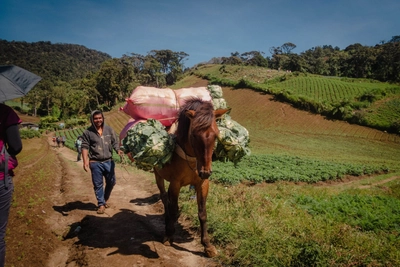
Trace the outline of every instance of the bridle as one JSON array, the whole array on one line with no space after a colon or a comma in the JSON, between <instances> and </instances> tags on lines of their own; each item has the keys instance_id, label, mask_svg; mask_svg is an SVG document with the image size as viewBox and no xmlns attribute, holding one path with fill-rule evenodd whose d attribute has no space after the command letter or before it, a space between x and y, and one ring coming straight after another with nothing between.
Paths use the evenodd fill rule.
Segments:
<instances>
[{"instance_id":1,"label":"bridle","mask_svg":"<svg viewBox=\"0 0 400 267\"><path fill-rule=\"evenodd\" d=\"M176 143L175 148L175 153L178 153L176 154L187 162L189 168L194 172L196 172L195 168L196 170L197 161L196 157L190 156L186 153L178 143ZM191 163L195 162L195 166L194 168L189 164ZM190 140L189 137L188 140Z\"/></svg>"},{"instance_id":2,"label":"bridle","mask_svg":"<svg viewBox=\"0 0 400 267\"><path fill-rule=\"evenodd\" d=\"M187 162L188 166L192 171L196 172L197 160L197 158L189 155L185 152L181 146L176 142L175 148L174 152L178 154L178 156L185 160ZM188 135L187 139L190 144L191 136L191 132L192 124L190 124L190 126L188 130ZM194 168L192 167L190 163L195 163ZM220 137L218 133L216 137L218 139L220 139Z\"/></svg>"}]
</instances>

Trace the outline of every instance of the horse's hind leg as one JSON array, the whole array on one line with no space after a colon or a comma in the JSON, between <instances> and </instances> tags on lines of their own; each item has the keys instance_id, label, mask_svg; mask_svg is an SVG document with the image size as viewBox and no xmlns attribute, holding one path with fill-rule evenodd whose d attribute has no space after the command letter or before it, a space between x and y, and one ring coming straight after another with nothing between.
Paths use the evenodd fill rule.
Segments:
<instances>
[{"instance_id":1,"label":"horse's hind leg","mask_svg":"<svg viewBox=\"0 0 400 267\"><path fill-rule=\"evenodd\" d=\"M165 189L165 184L164 180L161 176L160 177L156 171L155 170L155 174L156 182L157 186L160 192L160 197L163 203L164 207L164 209L166 209L168 204L168 197L167 193Z\"/></svg>"},{"instance_id":2,"label":"horse's hind leg","mask_svg":"<svg viewBox=\"0 0 400 267\"><path fill-rule=\"evenodd\" d=\"M165 224L166 236L163 241L168 241L172 245L174 238L173 238L175 231L175 224L178 219L179 214L178 203L179 194L180 190L180 186L179 185L175 185L171 182L168 189L168 204L166 209L165 218Z\"/></svg>"},{"instance_id":3,"label":"horse's hind leg","mask_svg":"<svg viewBox=\"0 0 400 267\"><path fill-rule=\"evenodd\" d=\"M208 180L204 180L202 184L196 186L197 197L198 211L198 217L200 222L201 232L201 242L204 247L205 253L208 257L215 257L218 253L215 247L211 244L210 239L208 235L207 224L207 219L206 202L208 194L209 185L209 181Z\"/></svg>"},{"instance_id":4,"label":"horse's hind leg","mask_svg":"<svg viewBox=\"0 0 400 267\"><path fill-rule=\"evenodd\" d=\"M164 214L165 226L167 226L167 222L169 221L169 207L168 194L165 189L165 182L163 178L159 175L158 174L156 170L155 170L154 174L155 172L156 183L158 188L160 192L160 198L162 201L164 208ZM165 244L171 243L170 239L165 235L163 239L162 243Z\"/></svg>"}]
</instances>

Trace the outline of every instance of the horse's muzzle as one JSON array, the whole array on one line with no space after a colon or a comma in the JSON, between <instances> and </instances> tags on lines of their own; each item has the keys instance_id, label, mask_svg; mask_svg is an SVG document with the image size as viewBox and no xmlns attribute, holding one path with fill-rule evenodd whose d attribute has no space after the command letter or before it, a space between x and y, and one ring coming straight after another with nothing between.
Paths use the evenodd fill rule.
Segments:
<instances>
[{"instance_id":1,"label":"horse's muzzle","mask_svg":"<svg viewBox=\"0 0 400 267\"><path fill-rule=\"evenodd\" d=\"M211 176L212 172L211 170L207 172L203 171L200 171L199 173L199 177L202 179L207 179Z\"/></svg>"}]
</instances>

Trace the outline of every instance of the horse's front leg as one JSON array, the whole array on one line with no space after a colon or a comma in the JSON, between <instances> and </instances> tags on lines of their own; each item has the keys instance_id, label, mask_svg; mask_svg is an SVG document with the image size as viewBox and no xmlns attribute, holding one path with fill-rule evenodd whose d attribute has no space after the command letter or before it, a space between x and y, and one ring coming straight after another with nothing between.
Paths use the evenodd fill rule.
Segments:
<instances>
[{"instance_id":1,"label":"horse's front leg","mask_svg":"<svg viewBox=\"0 0 400 267\"><path fill-rule=\"evenodd\" d=\"M205 253L208 257L215 257L218 253L215 247L210 243L210 239L208 235L207 224L207 219L206 202L208 193L209 185L209 179L204 179L201 185L196 186L197 197L198 211L198 216L200 223L201 229L201 242L204 247Z\"/></svg>"}]
</instances>

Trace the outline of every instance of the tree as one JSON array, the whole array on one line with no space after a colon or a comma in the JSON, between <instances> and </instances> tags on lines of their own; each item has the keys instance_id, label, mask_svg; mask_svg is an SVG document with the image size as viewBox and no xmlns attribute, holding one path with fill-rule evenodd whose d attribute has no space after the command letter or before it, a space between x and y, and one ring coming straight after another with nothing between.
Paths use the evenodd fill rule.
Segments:
<instances>
[{"instance_id":1,"label":"tree","mask_svg":"<svg viewBox=\"0 0 400 267\"><path fill-rule=\"evenodd\" d=\"M242 60L246 65L264 67L268 67L268 60L263 57L262 54L264 54L264 52L254 51L249 51L251 52L246 52L241 54L241 58Z\"/></svg>"},{"instance_id":2,"label":"tree","mask_svg":"<svg viewBox=\"0 0 400 267\"><path fill-rule=\"evenodd\" d=\"M391 40L388 42L393 43L400 42L400 35L395 35L397 36L392 36Z\"/></svg>"},{"instance_id":3,"label":"tree","mask_svg":"<svg viewBox=\"0 0 400 267\"><path fill-rule=\"evenodd\" d=\"M229 57L223 57L221 58L221 62L222 64L231 65L240 65L244 63L240 57L240 53L236 51L237 52L231 52L231 56Z\"/></svg>"},{"instance_id":4,"label":"tree","mask_svg":"<svg viewBox=\"0 0 400 267\"><path fill-rule=\"evenodd\" d=\"M304 59L306 63L305 68L306 71L314 74L325 75L330 75L329 68L327 61L329 57L330 49L324 49L320 46L316 46L302 53L301 54L301 55Z\"/></svg>"},{"instance_id":5,"label":"tree","mask_svg":"<svg viewBox=\"0 0 400 267\"><path fill-rule=\"evenodd\" d=\"M288 59L284 61L285 65L283 65L283 68L287 70L305 72L306 66L307 65L305 60L304 59L304 58L299 55L295 54L290 54L289 56L288 54Z\"/></svg>"},{"instance_id":6,"label":"tree","mask_svg":"<svg viewBox=\"0 0 400 267\"><path fill-rule=\"evenodd\" d=\"M372 70L374 78L383 81L400 82L400 42L389 42L375 47L376 55L376 59L373 65L373 69Z\"/></svg>"},{"instance_id":7,"label":"tree","mask_svg":"<svg viewBox=\"0 0 400 267\"><path fill-rule=\"evenodd\" d=\"M53 87L52 83L50 81L46 80L41 80L26 96L24 101L32 105L33 111L33 116L42 115L50 115L53 91L52 92Z\"/></svg>"},{"instance_id":8,"label":"tree","mask_svg":"<svg viewBox=\"0 0 400 267\"><path fill-rule=\"evenodd\" d=\"M147 55L155 59L159 63L161 67L161 71L165 76L167 85L172 84L179 79L181 75L183 75L184 66L183 62L189 55L184 52L174 52L170 50L152 50ZM149 66L154 66L158 68L154 63Z\"/></svg>"},{"instance_id":9,"label":"tree","mask_svg":"<svg viewBox=\"0 0 400 267\"><path fill-rule=\"evenodd\" d=\"M282 53L285 54L290 54L292 50L296 48L296 45L290 42L286 42L288 43L284 43L281 47Z\"/></svg>"},{"instance_id":10,"label":"tree","mask_svg":"<svg viewBox=\"0 0 400 267\"><path fill-rule=\"evenodd\" d=\"M368 78L372 77L372 73L373 65L376 59L376 50L370 47L364 46L358 43L346 47L344 51L348 53L348 59L344 62L343 75L348 77L361 78Z\"/></svg>"},{"instance_id":11,"label":"tree","mask_svg":"<svg viewBox=\"0 0 400 267\"><path fill-rule=\"evenodd\" d=\"M118 102L124 100L127 94L127 90L129 83L134 80L134 75L133 71L132 66L121 59L114 58L103 63L99 72L96 77L96 88L100 95L100 104L104 104L109 107L113 106Z\"/></svg>"}]
</instances>

